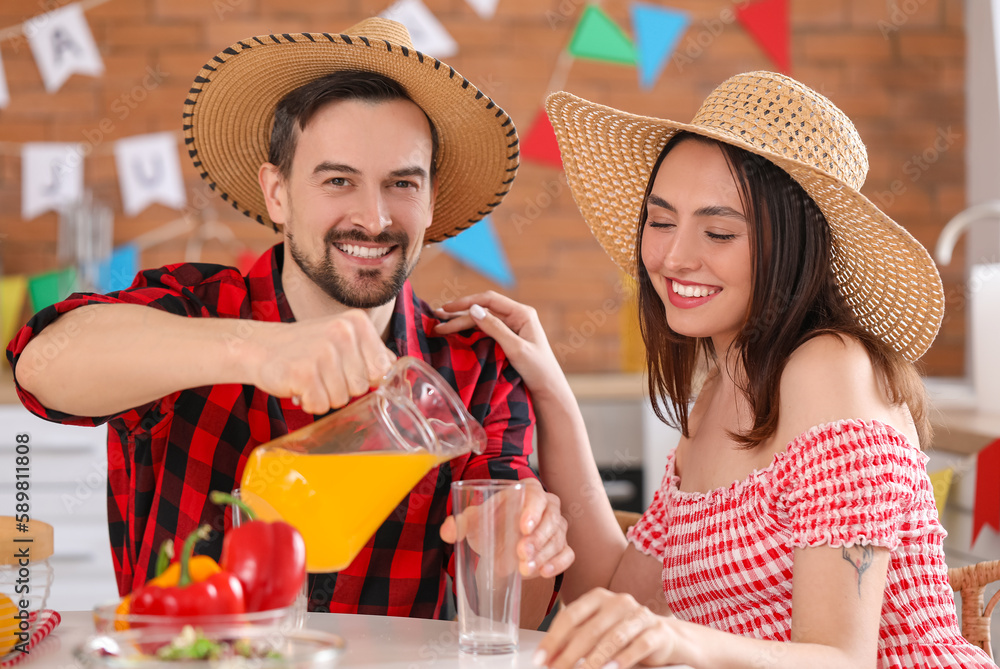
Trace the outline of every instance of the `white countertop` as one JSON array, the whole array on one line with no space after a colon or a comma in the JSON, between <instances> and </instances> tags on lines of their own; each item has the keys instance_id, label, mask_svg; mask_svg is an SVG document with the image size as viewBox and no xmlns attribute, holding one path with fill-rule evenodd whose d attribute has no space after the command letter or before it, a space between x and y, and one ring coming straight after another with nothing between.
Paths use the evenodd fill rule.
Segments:
<instances>
[{"instance_id":1,"label":"white countertop","mask_svg":"<svg viewBox=\"0 0 1000 669\"><path fill-rule=\"evenodd\" d=\"M346 642L346 651L337 667L367 667L381 669L459 668L464 669L534 669L531 658L544 633L521 629L518 653L489 657L472 656L459 653L457 623L450 621L363 615L309 613L305 627L339 634ZM73 658L73 649L94 631L90 611L62 612L62 622L18 667L67 669L79 666Z\"/></svg>"}]
</instances>

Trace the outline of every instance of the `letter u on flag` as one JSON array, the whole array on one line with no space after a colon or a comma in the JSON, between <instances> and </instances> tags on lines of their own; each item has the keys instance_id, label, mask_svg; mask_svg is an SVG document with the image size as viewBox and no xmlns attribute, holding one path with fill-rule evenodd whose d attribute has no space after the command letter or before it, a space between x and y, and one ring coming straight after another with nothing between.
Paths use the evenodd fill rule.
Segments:
<instances>
[{"instance_id":1,"label":"letter u on flag","mask_svg":"<svg viewBox=\"0 0 1000 669\"><path fill-rule=\"evenodd\" d=\"M115 155L124 212L128 216L135 216L155 201L176 209L182 209L187 202L178 157L177 139L171 131L136 136L120 140L115 143Z\"/></svg>"},{"instance_id":2,"label":"letter u on flag","mask_svg":"<svg viewBox=\"0 0 1000 669\"><path fill-rule=\"evenodd\" d=\"M76 2L33 18L24 23L23 32L28 39L33 54L42 76L46 91L50 93L57 91L70 76L75 73L98 76L104 72L104 66L81 6Z\"/></svg>"}]
</instances>

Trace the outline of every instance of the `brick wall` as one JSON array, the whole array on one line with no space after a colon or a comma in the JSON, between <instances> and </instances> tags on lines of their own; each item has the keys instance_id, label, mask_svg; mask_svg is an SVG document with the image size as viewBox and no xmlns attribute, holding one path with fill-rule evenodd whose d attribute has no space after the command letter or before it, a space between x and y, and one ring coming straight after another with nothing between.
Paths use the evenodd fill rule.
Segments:
<instances>
[{"instance_id":1,"label":"brick wall","mask_svg":"<svg viewBox=\"0 0 1000 669\"><path fill-rule=\"evenodd\" d=\"M57 217L50 213L29 222L20 221L20 161L13 143L27 141L82 141L95 145L85 164L85 185L116 210L115 241L120 244L177 217L178 212L154 205L134 219L122 215L110 141L140 133L180 129L180 108L190 82L203 63L234 40L257 34L303 31L339 31L388 7L390 0L113 0L85 12L108 69L102 78L73 77L57 94L46 94L26 42L10 39L0 45L13 102L0 113L0 252L6 273L29 273L55 268ZM946 220L964 208L964 32L961 0L791 0L792 75L829 96L853 119L869 148L871 169L865 193L930 248ZM583 225L559 170L524 162L515 187L493 218L518 282L509 294L536 306L553 342L559 342L565 368L576 373L621 370L623 289L617 271ZM448 62L479 85L513 116L523 134L539 108L557 61L584 6L583 0L500 0L496 18L485 22L462 0L424 0L460 44L460 53ZM641 91L633 68L578 61L571 67L564 87L578 95L639 113L689 120L711 88L733 73L773 67L745 31L724 11L745 0L673 0L664 4L691 12L693 23L678 45L682 57L670 64L652 91ZM935 345L923 360L927 374L962 375L964 367L963 257L960 244L955 262L942 272L949 298L946 321ZM495 286L432 247L427 249L413 279L418 291L431 303ZM231 228L241 242L259 253L278 238L209 196L186 157L182 159L190 202ZM58 4L55 0L5 0L0 7L0 28L15 24ZM153 266L184 259L185 240L175 240L145 251L141 264ZM209 241L201 254L205 261L233 263L240 246ZM605 0L601 6L623 27L628 27L628 0Z\"/></svg>"}]
</instances>

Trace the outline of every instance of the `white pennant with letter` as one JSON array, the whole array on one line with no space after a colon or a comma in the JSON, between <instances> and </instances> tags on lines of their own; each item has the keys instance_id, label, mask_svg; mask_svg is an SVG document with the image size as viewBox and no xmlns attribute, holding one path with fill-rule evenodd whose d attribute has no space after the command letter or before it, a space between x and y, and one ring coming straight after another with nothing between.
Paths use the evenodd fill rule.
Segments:
<instances>
[{"instance_id":1,"label":"white pennant with letter","mask_svg":"<svg viewBox=\"0 0 1000 669\"><path fill-rule=\"evenodd\" d=\"M2 58L0 58L0 109L7 107L10 101L8 88L4 69L3 67Z\"/></svg>"},{"instance_id":2,"label":"white pennant with letter","mask_svg":"<svg viewBox=\"0 0 1000 669\"><path fill-rule=\"evenodd\" d=\"M75 73L97 76L104 72L104 66L81 6L76 2L28 20L23 25L23 30L27 38L43 79L46 91L50 93L57 91L70 76Z\"/></svg>"},{"instance_id":3,"label":"white pennant with letter","mask_svg":"<svg viewBox=\"0 0 1000 669\"><path fill-rule=\"evenodd\" d=\"M83 192L83 157L78 143L25 143L22 147L22 219L30 220L49 210L57 210L81 200Z\"/></svg>"},{"instance_id":4,"label":"white pennant with letter","mask_svg":"<svg viewBox=\"0 0 1000 669\"><path fill-rule=\"evenodd\" d=\"M135 136L115 142L114 149L124 212L128 216L136 215L155 202L177 209L182 209L187 202L178 157L177 139L172 131Z\"/></svg>"},{"instance_id":5,"label":"white pennant with letter","mask_svg":"<svg viewBox=\"0 0 1000 669\"><path fill-rule=\"evenodd\" d=\"M401 23L405 26L410 34L414 47L425 54L441 59L453 56L458 53L458 46L456 42L434 15L420 0L399 0L382 12L381 16Z\"/></svg>"}]
</instances>

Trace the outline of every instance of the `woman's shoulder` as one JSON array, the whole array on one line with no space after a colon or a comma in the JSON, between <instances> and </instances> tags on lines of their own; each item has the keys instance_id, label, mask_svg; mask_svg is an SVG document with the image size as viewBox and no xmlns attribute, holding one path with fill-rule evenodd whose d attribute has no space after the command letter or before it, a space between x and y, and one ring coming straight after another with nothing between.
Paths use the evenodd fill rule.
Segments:
<instances>
[{"instance_id":1,"label":"woman's shoulder","mask_svg":"<svg viewBox=\"0 0 1000 669\"><path fill-rule=\"evenodd\" d=\"M821 334L806 341L791 354L781 375L779 420L775 436L779 444L785 444L796 436L815 426L847 419L877 420L893 427L917 446L916 431L906 406L891 404L864 345L855 338L841 334Z\"/></svg>"}]
</instances>

